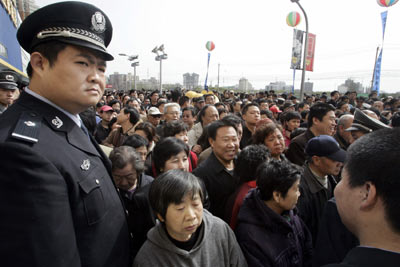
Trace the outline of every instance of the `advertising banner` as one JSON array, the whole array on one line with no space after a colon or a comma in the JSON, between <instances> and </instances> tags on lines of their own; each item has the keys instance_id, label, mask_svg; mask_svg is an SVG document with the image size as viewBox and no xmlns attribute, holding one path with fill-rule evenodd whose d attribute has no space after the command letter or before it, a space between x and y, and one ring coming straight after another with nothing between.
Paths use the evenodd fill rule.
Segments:
<instances>
[{"instance_id":1,"label":"advertising banner","mask_svg":"<svg viewBox=\"0 0 400 267\"><path fill-rule=\"evenodd\" d=\"M313 71L314 59L315 50L316 36L315 34L309 33L308 36L307 50L306 59L306 71Z\"/></svg>"},{"instance_id":2,"label":"advertising banner","mask_svg":"<svg viewBox=\"0 0 400 267\"><path fill-rule=\"evenodd\" d=\"M302 48L303 46L303 38L304 32L300 30L294 29L293 40L292 53L290 69L301 69Z\"/></svg>"}]
</instances>

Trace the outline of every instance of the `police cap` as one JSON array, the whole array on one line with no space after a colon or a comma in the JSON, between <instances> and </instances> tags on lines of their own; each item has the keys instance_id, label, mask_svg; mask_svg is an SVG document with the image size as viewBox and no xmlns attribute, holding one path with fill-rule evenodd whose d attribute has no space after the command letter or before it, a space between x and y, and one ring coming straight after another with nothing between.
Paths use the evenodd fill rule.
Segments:
<instances>
[{"instance_id":1,"label":"police cap","mask_svg":"<svg viewBox=\"0 0 400 267\"><path fill-rule=\"evenodd\" d=\"M39 9L27 17L22 23L17 33L17 38L20 44L28 53L32 53L33 49L38 45L45 42L54 40L65 43L88 48L101 52L105 60L113 60L113 56L106 51L106 48L109 44L111 40L113 31L111 23L108 17L98 8L90 4L76 1L68 1L48 5Z\"/></svg>"},{"instance_id":2,"label":"police cap","mask_svg":"<svg viewBox=\"0 0 400 267\"><path fill-rule=\"evenodd\" d=\"M352 123L351 127L348 128L344 131L361 131L367 133L377 130L385 128L390 128L390 127L378 120L374 118L369 116L363 112L359 109L356 109L355 111L353 123Z\"/></svg>"},{"instance_id":3,"label":"police cap","mask_svg":"<svg viewBox=\"0 0 400 267\"><path fill-rule=\"evenodd\" d=\"M12 71L0 71L0 88L3 89L14 90L18 89L18 77L16 73Z\"/></svg>"}]
</instances>

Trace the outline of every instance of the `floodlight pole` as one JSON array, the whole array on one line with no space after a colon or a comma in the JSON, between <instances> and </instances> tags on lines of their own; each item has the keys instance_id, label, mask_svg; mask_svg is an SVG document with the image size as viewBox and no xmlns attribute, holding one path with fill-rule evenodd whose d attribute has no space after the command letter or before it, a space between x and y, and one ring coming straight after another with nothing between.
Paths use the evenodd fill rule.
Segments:
<instances>
[{"instance_id":1,"label":"floodlight pole","mask_svg":"<svg viewBox=\"0 0 400 267\"><path fill-rule=\"evenodd\" d=\"M292 2L296 3L302 11L305 18L306 28L306 33L304 49L303 61L302 74L301 84L300 93L300 102L303 102L304 98L304 90L305 82L306 64L307 49L308 43L308 33L309 29L308 23L308 19L307 15L305 11L299 2L299 0L289 0Z\"/></svg>"}]
</instances>

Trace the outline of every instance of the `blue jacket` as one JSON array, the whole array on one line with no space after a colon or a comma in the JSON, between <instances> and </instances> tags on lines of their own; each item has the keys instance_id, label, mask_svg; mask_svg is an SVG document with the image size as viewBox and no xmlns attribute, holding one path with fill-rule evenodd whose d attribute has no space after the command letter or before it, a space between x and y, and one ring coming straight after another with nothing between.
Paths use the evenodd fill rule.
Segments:
<instances>
[{"instance_id":1,"label":"blue jacket","mask_svg":"<svg viewBox=\"0 0 400 267\"><path fill-rule=\"evenodd\" d=\"M236 234L239 244L245 256L249 266L286 266L290 267L299 266L311 266L312 254L312 243L311 236L305 225L297 214L296 210L291 210L282 216L277 214L268 207L260 197L261 196L257 188L251 191L244 201L239 213Z\"/></svg>"}]
</instances>

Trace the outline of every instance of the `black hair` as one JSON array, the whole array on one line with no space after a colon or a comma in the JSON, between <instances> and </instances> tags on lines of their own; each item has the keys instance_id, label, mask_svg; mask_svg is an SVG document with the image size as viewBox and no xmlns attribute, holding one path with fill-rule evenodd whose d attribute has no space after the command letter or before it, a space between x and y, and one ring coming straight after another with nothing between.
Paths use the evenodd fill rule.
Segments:
<instances>
[{"instance_id":1,"label":"black hair","mask_svg":"<svg viewBox=\"0 0 400 267\"><path fill-rule=\"evenodd\" d=\"M168 137L163 139L157 143L153 150L152 155L153 160L157 175L158 174L160 174L162 169L163 169L167 160L183 151L188 155L189 155L189 148L187 144L186 144L181 140L174 137Z\"/></svg>"},{"instance_id":2,"label":"black hair","mask_svg":"<svg viewBox=\"0 0 400 267\"><path fill-rule=\"evenodd\" d=\"M183 121L177 120L173 120L163 125L163 137L174 137L175 135L180 133L184 131L188 131L188 126Z\"/></svg>"},{"instance_id":3,"label":"black hair","mask_svg":"<svg viewBox=\"0 0 400 267\"><path fill-rule=\"evenodd\" d=\"M108 128L111 129L112 129L113 125L117 122L117 118L115 117L113 117L108 124Z\"/></svg>"},{"instance_id":4,"label":"black hair","mask_svg":"<svg viewBox=\"0 0 400 267\"><path fill-rule=\"evenodd\" d=\"M149 97L153 96L153 94L157 93L159 96L160 94L158 90L155 90L151 92L149 96Z\"/></svg>"},{"instance_id":5,"label":"black hair","mask_svg":"<svg viewBox=\"0 0 400 267\"><path fill-rule=\"evenodd\" d=\"M190 106L183 108L182 111L182 115L185 111L189 110L194 118L196 116L194 107Z\"/></svg>"},{"instance_id":6,"label":"black hair","mask_svg":"<svg viewBox=\"0 0 400 267\"><path fill-rule=\"evenodd\" d=\"M111 108L114 104L119 103L121 109L122 107L122 106L121 102L117 99L114 99L110 101L107 105L109 105Z\"/></svg>"},{"instance_id":7,"label":"black hair","mask_svg":"<svg viewBox=\"0 0 400 267\"><path fill-rule=\"evenodd\" d=\"M217 109L220 108L225 108L226 110L226 105L224 103L220 102L216 103L214 105Z\"/></svg>"},{"instance_id":8,"label":"black hair","mask_svg":"<svg viewBox=\"0 0 400 267\"><path fill-rule=\"evenodd\" d=\"M400 127L400 111L396 112L395 112L391 118L391 123L392 127Z\"/></svg>"},{"instance_id":9,"label":"black hair","mask_svg":"<svg viewBox=\"0 0 400 267\"><path fill-rule=\"evenodd\" d=\"M150 204L155 213L160 215L164 220L166 217L167 210L170 204L180 204L185 196L189 194L192 198L198 193L202 202L203 202L203 194L201 185L198 178L192 174L181 170L176 169L174 170L170 170L162 174L156 179L152 183L150 187L149 194L149 198Z\"/></svg>"},{"instance_id":10,"label":"black hair","mask_svg":"<svg viewBox=\"0 0 400 267\"><path fill-rule=\"evenodd\" d=\"M345 102L347 101L342 101L338 103L336 107L337 109L341 109L342 106L349 103Z\"/></svg>"},{"instance_id":11,"label":"black hair","mask_svg":"<svg viewBox=\"0 0 400 267\"><path fill-rule=\"evenodd\" d=\"M136 109L135 108L125 107L123 110L124 114L130 114L129 119L130 123L133 125L135 125L140 119L140 115Z\"/></svg>"},{"instance_id":12,"label":"black hair","mask_svg":"<svg viewBox=\"0 0 400 267\"><path fill-rule=\"evenodd\" d=\"M336 93L340 93L339 92L335 90L336 91L332 91L330 94L331 97L335 95Z\"/></svg>"},{"instance_id":13,"label":"black hair","mask_svg":"<svg viewBox=\"0 0 400 267\"><path fill-rule=\"evenodd\" d=\"M227 121L218 120L213 122L208 126L207 130L209 138L213 139L211 140L216 140L216 137L218 129L225 127L233 127L237 133L237 126Z\"/></svg>"},{"instance_id":14,"label":"black hair","mask_svg":"<svg viewBox=\"0 0 400 267\"><path fill-rule=\"evenodd\" d=\"M204 117L207 109L210 107L214 107L213 105L207 104L198 112L198 114L197 118L200 123L203 124L202 117Z\"/></svg>"},{"instance_id":15,"label":"black hair","mask_svg":"<svg viewBox=\"0 0 400 267\"><path fill-rule=\"evenodd\" d=\"M156 136L156 130L154 126L151 123L147 122L142 122L144 123L140 123L136 126L135 131L140 130L144 131L146 135L146 139L147 138L149 143L153 141L155 136Z\"/></svg>"},{"instance_id":16,"label":"black hair","mask_svg":"<svg viewBox=\"0 0 400 267\"><path fill-rule=\"evenodd\" d=\"M290 140L292 140L299 135L305 132L306 132L307 128L302 127L298 127L300 128L297 128L291 132L290 136Z\"/></svg>"},{"instance_id":17,"label":"black hair","mask_svg":"<svg viewBox=\"0 0 400 267\"><path fill-rule=\"evenodd\" d=\"M235 165L234 172L235 176L239 178L239 182L240 184L255 180L256 176L256 171L259 165L267 160L270 156L268 148L264 145L249 145L242 149L235 160Z\"/></svg>"},{"instance_id":18,"label":"black hair","mask_svg":"<svg viewBox=\"0 0 400 267\"><path fill-rule=\"evenodd\" d=\"M400 181L399 177L400 169L400 164L394 164L399 161L400 149L400 128L394 128L390 129L382 129L365 135L361 138L357 139L348 149L347 154L347 159L344 167L348 175L350 187L354 188L364 185L367 181L375 185L377 194L382 200L384 205L385 217L389 224L396 233L400 234L400 204L398 196L400 189Z\"/></svg>"},{"instance_id":19,"label":"black hair","mask_svg":"<svg viewBox=\"0 0 400 267\"><path fill-rule=\"evenodd\" d=\"M35 52L38 52L49 61L50 68L51 67L52 67L57 59L59 53L67 47L68 45L65 43L53 40L54 41L50 41L42 43L33 48L31 54ZM29 78L32 78L33 71L30 61L26 69Z\"/></svg>"},{"instance_id":20,"label":"black hair","mask_svg":"<svg viewBox=\"0 0 400 267\"><path fill-rule=\"evenodd\" d=\"M260 165L257 171L256 178L257 187L260 193L261 199L264 201L272 200L274 191L281 193L282 197L285 198L289 189L291 188L296 181L300 179L301 175L301 171L299 167L285 160L281 161L274 159L272 159Z\"/></svg>"},{"instance_id":21,"label":"black hair","mask_svg":"<svg viewBox=\"0 0 400 267\"><path fill-rule=\"evenodd\" d=\"M96 114L92 107L91 107L80 113L79 114L80 117L84 125L87 129L90 134L94 135L94 133L96 129Z\"/></svg>"},{"instance_id":22,"label":"black hair","mask_svg":"<svg viewBox=\"0 0 400 267\"><path fill-rule=\"evenodd\" d=\"M294 111L287 111L287 113L286 111L282 117L283 121L287 122L294 119L298 119L301 120L301 116L298 112Z\"/></svg>"},{"instance_id":23,"label":"black hair","mask_svg":"<svg viewBox=\"0 0 400 267\"><path fill-rule=\"evenodd\" d=\"M182 106L185 104L183 103L190 101L190 98L186 96L181 96L179 99L179 105Z\"/></svg>"},{"instance_id":24,"label":"black hair","mask_svg":"<svg viewBox=\"0 0 400 267\"><path fill-rule=\"evenodd\" d=\"M324 103L317 103L313 105L312 105L310 109L308 120L308 127L310 128L313 124L313 118L315 118L319 120L320 121L322 121L324 116L330 111L335 111L335 109L332 105Z\"/></svg>"},{"instance_id":25,"label":"black hair","mask_svg":"<svg viewBox=\"0 0 400 267\"><path fill-rule=\"evenodd\" d=\"M249 102L251 103L247 103L242 109L242 114L245 115L248 110L251 106L255 106L259 108L259 105L258 104L254 102Z\"/></svg>"},{"instance_id":26,"label":"black hair","mask_svg":"<svg viewBox=\"0 0 400 267\"><path fill-rule=\"evenodd\" d=\"M141 147L143 146L148 147L149 143L145 138L137 134L134 134L130 136L127 136L122 145L124 146L128 146L132 147L136 149Z\"/></svg>"},{"instance_id":27,"label":"black hair","mask_svg":"<svg viewBox=\"0 0 400 267\"><path fill-rule=\"evenodd\" d=\"M236 125L236 127L241 124L242 124L242 119L239 117L233 114L230 114L221 119L221 121L223 121L229 123L233 125Z\"/></svg>"},{"instance_id":28,"label":"black hair","mask_svg":"<svg viewBox=\"0 0 400 267\"><path fill-rule=\"evenodd\" d=\"M109 158L112 164L112 170L119 169L123 169L128 164L132 164L132 166L136 171L139 174L143 173L145 169L144 163L141 159L139 155L132 146L123 146L125 145L114 148L110 153Z\"/></svg>"}]
</instances>

